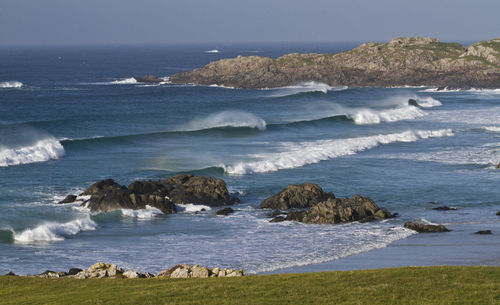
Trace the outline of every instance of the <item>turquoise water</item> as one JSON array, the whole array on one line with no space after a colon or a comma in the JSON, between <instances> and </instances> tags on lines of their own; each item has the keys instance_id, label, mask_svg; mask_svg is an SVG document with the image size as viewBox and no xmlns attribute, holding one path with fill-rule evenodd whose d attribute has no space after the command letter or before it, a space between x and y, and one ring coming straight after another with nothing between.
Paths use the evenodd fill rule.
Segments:
<instances>
[{"instance_id":1,"label":"turquoise water","mask_svg":"<svg viewBox=\"0 0 500 305\"><path fill-rule=\"evenodd\" d=\"M307 82L290 87L270 90L250 90L208 86L174 85L168 82L168 75L202 66L213 60L240 55L278 56L290 52L333 52L352 47L348 45L257 45L219 46L219 53L208 53L214 46L14 49L0 49L0 250L0 274L11 270L23 274L88 266L98 261L112 262L127 268L155 272L178 263L239 268L256 273L321 263L383 247L414 234L402 228L404 221L411 220L445 224L450 228L471 223L471 230L485 226L493 230L500 228L496 211L500 210L499 173L494 167L500 160L500 90L436 91L433 87L411 88L359 88L331 87L321 83ZM93 215L75 205L54 204L70 193L78 193L97 180L111 177L126 186L135 179L160 179L182 172L220 177L226 181L231 192L240 197L241 203L234 206L236 213L228 217L215 216L215 208L202 212L199 205L180 206L178 215L162 215L153 209L137 212L125 210ZM293 223L269 223L265 212L256 208L261 201L290 183L315 182L338 197L360 194L371 197L380 205L401 216L382 222L328 226ZM166 82L158 85L135 83L129 78L146 73L164 77ZM449 212L433 211L431 201L460 208ZM409 99L417 99L418 107L407 104Z\"/></svg>"}]
</instances>

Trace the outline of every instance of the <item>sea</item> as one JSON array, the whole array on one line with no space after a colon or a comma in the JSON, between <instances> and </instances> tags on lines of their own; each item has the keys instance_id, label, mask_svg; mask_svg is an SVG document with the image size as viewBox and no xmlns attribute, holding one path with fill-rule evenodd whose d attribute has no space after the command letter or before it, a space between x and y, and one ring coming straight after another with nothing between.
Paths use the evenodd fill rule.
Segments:
<instances>
[{"instance_id":1,"label":"sea","mask_svg":"<svg viewBox=\"0 0 500 305\"><path fill-rule=\"evenodd\" d=\"M275 57L294 52L330 53L350 49L357 44L277 44L32 47L0 47L0 273L33 274L49 269L58 271L76 267L84 268L101 261L140 271L158 272L179 263L242 269L249 275L302 266L312 266L370 252L413 237L416 233L403 227L406 221L445 225L459 234L451 235L457 242L481 229L491 229L494 235L477 237L495 239L500 232L500 217L494 214L500 210L500 170L495 167L500 161L500 89L444 89L432 87L362 88L334 87L311 80L286 87L271 89L237 89L217 84L206 86L171 84L168 76L200 67L218 59L254 55ZM166 215L153 208L135 211L126 209L94 214L77 204L56 204L68 194L79 194L97 180L112 178L125 186L136 180L163 179L179 173L214 176L225 180L231 193L242 200L233 206L235 213L225 217L215 215L217 208L204 206L196 202L178 206L178 214ZM399 216L389 220L335 225L320 225L291 222L269 223L268 210L258 209L260 202L289 185L312 182L340 197L366 196ZM133 76L155 75L164 79L160 84L137 83ZM444 211L432 210L438 206L449 206L458 210Z\"/></svg>"}]
</instances>

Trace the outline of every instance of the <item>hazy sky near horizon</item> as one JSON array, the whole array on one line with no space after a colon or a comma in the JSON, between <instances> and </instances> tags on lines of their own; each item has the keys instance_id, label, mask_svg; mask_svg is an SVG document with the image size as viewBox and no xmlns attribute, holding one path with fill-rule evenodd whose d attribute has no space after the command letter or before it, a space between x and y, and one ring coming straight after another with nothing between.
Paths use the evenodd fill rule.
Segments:
<instances>
[{"instance_id":1,"label":"hazy sky near horizon","mask_svg":"<svg viewBox=\"0 0 500 305\"><path fill-rule=\"evenodd\" d=\"M398 0L255 0L248 1L232 0L80 0L0 0L0 45L49 45L177 43L294 42L386 41L399 36L414 36L435 37L445 41L476 41L500 37L500 0L420 0L416 1Z\"/></svg>"}]
</instances>

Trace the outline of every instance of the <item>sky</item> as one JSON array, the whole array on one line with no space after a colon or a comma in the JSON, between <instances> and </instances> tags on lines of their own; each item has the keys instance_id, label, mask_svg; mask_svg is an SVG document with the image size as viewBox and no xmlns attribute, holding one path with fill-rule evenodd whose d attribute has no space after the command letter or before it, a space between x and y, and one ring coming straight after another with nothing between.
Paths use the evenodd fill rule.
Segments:
<instances>
[{"instance_id":1,"label":"sky","mask_svg":"<svg viewBox=\"0 0 500 305\"><path fill-rule=\"evenodd\" d=\"M352 42L387 41L395 37L408 36L434 37L444 41L472 41L487 40L500 37L500 0L420 0L416 1L400 0L209 0L16 0L0 0L0 45L79 45L144 44L222 43L291 42Z\"/></svg>"}]
</instances>

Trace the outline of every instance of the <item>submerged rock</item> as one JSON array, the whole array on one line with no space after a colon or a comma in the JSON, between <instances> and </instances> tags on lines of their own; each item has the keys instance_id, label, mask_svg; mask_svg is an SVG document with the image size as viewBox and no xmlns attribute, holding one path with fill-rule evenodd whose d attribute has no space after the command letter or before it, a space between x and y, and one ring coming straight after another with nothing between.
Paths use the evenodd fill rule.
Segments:
<instances>
[{"instance_id":1,"label":"submerged rock","mask_svg":"<svg viewBox=\"0 0 500 305\"><path fill-rule=\"evenodd\" d=\"M426 233L443 232L447 232L451 231L448 229L443 225L428 225L412 222L405 222L404 227L418 232L421 233Z\"/></svg>"},{"instance_id":2,"label":"submerged rock","mask_svg":"<svg viewBox=\"0 0 500 305\"><path fill-rule=\"evenodd\" d=\"M488 235L492 234L492 231L490 230L480 230L476 232L475 233L475 234L484 235Z\"/></svg>"},{"instance_id":3,"label":"submerged rock","mask_svg":"<svg viewBox=\"0 0 500 305\"><path fill-rule=\"evenodd\" d=\"M431 208L434 210L446 211L453 210L458 210L458 208L454 207L442 206L438 206L440 207Z\"/></svg>"},{"instance_id":4,"label":"submerged rock","mask_svg":"<svg viewBox=\"0 0 500 305\"><path fill-rule=\"evenodd\" d=\"M285 219L307 223L322 224L333 224L357 221L365 222L375 220L379 220L393 217L391 213L385 209L381 209L369 198L356 195L352 198L330 198L327 200L317 204L308 210L304 211L296 211L288 213Z\"/></svg>"},{"instance_id":5,"label":"submerged rock","mask_svg":"<svg viewBox=\"0 0 500 305\"><path fill-rule=\"evenodd\" d=\"M77 200L77 196L75 195L68 195L61 201L57 203L61 204L72 203L76 201Z\"/></svg>"},{"instance_id":6,"label":"submerged rock","mask_svg":"<svg viewBox=\"0 0 500 305\"><path fill-rule=\"evenodd\" d=\"M324 192L321 187L313 183L304 183L299 185L290 185L288 186L277 194L271 197L266 199L260 204L260 208L268 208L280 210L303 208L309 208L317 204L330 198L335 198L334 194Z\"/></svg>"},{"instance_id":7,"label":"submerged rock","mask_svg":"<svg viewBox=\"0 0 500 305\"><path fill-rule=\"evenodd\" d=\"M218 210L216 213L216 215L225 216L230 215L228 214L234 213L234 210L231 208L223 208L225 209Z\"/></svg>"},{"instance_id":8,"label":"submerged rock","mask_svg":"<svg viewBox=\"0 0 500 305\"><path fill-rule=\"evenodd\" d=\"M160 181L134 181L128 187L118 184L112 179L107 179L99 181L93 184L85 191L81 195L90 196L90 199L82 204L94 212L100 211L105 212L122 208L135 210L144 209L148 206L156 208L167 214L176 213L176 209L175 204L185 204L190 203L201 204L211 206L217 206L230 205L240 201L238 198L229 195L226 184L223 180L211 177L187 175L179 175Z\"/></svg>"}]
</instances>

